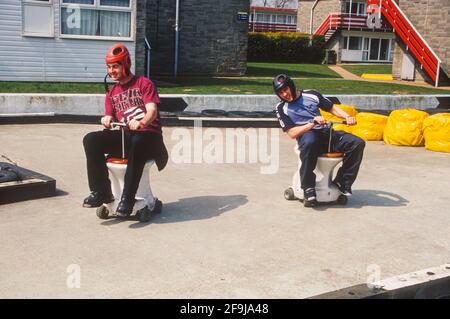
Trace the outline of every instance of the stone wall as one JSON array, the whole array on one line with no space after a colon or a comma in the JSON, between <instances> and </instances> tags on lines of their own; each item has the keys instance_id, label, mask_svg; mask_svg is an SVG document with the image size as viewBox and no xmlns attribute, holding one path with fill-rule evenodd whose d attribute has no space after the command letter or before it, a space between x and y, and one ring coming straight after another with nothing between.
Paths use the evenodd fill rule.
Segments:
<instances>
[{"instance_id":1,"label":"stone wall","mask_svg":"<svg viewBox=\"0 0 450 319\"><path fill-rule=\"evenodd\" d=\"M146 31L145 29L146 27L146 0L138 0L135 2L136 10L136 38L135 57L135 61L131 61L135 66L135 74L140 75L144 75L145 70L144 66L145 58L144 59L145 54L145 50L144 39Z\"/></svg>"},{"instance_id":2,"label":"stone wall","mask_svg":"<svg viewBox=\"0 0 450 319\"><path fill-rule=\"evenodd\" d=\"M450 59L450 0L399 0L397 2L402 10L421 35L429 44L443 62L443 67L447 74L449 73ZM394 75L399 76L402 62L402 54L397 51L402 49L397 46L394 63ZM421 78L420 72L419 70L416 74Z\"/></svg>"},{"instance_id":3,"label":"stone wall","mask_svg":"<svg viewBox=\"0 0 450 319\"><path fill-rule=\"evenodd\" d=\"M314 10L313 23L312 34L327 17L330 13L337 12L341 12L341 0L320 0L317 4ZM297 22L300 32L310 33L310 21L311 9L316 0L299 0L298 13L298 18Z\"/></svg>"},{"instance_id":4,"label":"stone wall","mask_svg":"<svg viewBox=\"0 0 450 319\"><path fill-rule=\"evenodd\" d=\"M246 72L248 21L238 21L237 13L243 11L248 13L250 2L246 0L213 1L207 0L182 0L180 4L179 23L180 29L178 70L180 75L187 74L232 75L242 75ZM146 5L146 19L145 32L152 48L151 55L151 74L173 74L174 70L175 33L174 29L175 19L175 1L147 0Z\"/></svg>"}]
</instances>

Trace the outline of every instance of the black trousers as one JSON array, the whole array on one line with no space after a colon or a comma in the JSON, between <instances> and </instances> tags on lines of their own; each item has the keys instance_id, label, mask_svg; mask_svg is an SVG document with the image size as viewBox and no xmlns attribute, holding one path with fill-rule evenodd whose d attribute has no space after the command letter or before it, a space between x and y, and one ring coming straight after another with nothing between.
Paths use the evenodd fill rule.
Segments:
<instances>
[{"instance_id":1,"label":"black trousers","mask_svg":"<svg viewBox=\"0 0 450 319\"><path fill-rule=\"evenodd\" d=\"M116 157L122 157L122 136L120 130L105 130L88 133L83 140L87 163L87 171L89 186L90 190L102 193L111 191L111 184L108 175L105 154ZM125 175L124 188L121 196L131 200L134 198L137 191L144 167L147 160L154 159L163 151L164 145L161 134L150 132L137 132L125 131L124 137L125 143L125 157L129 159Z\"/></svg>"},{"instance_id":2,"label":"black trousers","mask_svg":"<svg viewBox=\"0 0 450 319\"><path fill-rule=\"evenodd\" d=\"M363 156L365 141L357 136L341 131L332 131L331 152L340 152L344 153L342 166L340 167L334 180L348 187L352 185L356 179ZM302 189L313 188L315 187L316 176L313 172L316 166L319 155L328 152L329 137L330 129L324 129L322 130L310 130L296 140L299 145L301 162L300 175Z\"/></svg>"}]
</instances>

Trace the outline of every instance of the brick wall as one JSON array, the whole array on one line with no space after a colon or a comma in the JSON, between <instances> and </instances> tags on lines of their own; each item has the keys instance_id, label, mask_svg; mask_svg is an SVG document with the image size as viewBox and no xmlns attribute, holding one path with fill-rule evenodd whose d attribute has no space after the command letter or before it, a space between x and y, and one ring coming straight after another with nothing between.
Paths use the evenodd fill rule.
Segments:
<instances>
[{"instance_id":1,"label":"brick wall","mask_svg":"<svg viewBox=\"0 0 450 319\"><path fill-rule=\"evenodd\" d=\"M180 18L179 74L242 75L246 70L247 48L248 21L238 21L236 14L240 11L249 12L249 0L212 1L208 0L182 0L180 4ZM174 66L175 34L174 30L175 14L175 1L147 0L145 31L152 47L151 70L152 74L173 74Z\"/></svg>"},{"instance_id":2,"label":"brick wall","mask_svg":"<svg viewBox=\"0 0 450 319\"><path fill-rule=\"evenodd\" d=\"M341 0L320 0L317 4L314 10L313 21L313 25L312 32L314 32L326 18L330 13L337 12L341 12ZM310 19L311 9L316 0L299 0L298 13L298 26L301 32L310 33Z\"/></svg>"},{"instance_id":3,"label":"brick wall","mask_svg":"<svg viewBox=\"0 0 450 319\"><path fill-rule=\"evenodd\" d=\"M144 75L145 70L144 67L144 59L145 53L144 38L146 30L146 0L139 0L135 3L136 7L136 36L135 57L135 61L131 61L135 66L135 74L140 75Z\"/></svg>"},{"instance_id":4,"label":"brick wall","mask_svg":"<svg viewBox=\"0 0 450 319\"><path fill-rule=\"evenodd\" d=\"M400 7L422 36L430 45L442 61L445 69L448 75L450 63L450 0L400 0L398 2ZM397 60L394 60L394 67L396 74L399 74L401 66L401 57L399 51L395 53L399 55ZM401 48L396 49L401 51Z\"/></svg>"}]
</instances>

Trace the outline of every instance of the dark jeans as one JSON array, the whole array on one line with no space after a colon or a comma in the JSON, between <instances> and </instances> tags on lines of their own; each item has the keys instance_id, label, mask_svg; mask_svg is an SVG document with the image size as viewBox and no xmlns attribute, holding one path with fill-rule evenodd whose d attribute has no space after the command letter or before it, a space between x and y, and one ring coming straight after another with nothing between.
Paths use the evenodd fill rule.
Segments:
<instances>
[{"instance_id":1,"label":"dark jeans","mask_svg":"<svg viewBox=\"0 0 450 319\"><path fill-rule=\"evenodd\" d=\"M84 138L83 141L87 162L87 170L89 186L90 190L102 193L111 191L111 184L108 175L105 154L115 157L122 157L122 136L120 130L105 130L88 133ZM125 131L125 157L129 159L125 175L124 187L122 197L129 199L134 199L146 161L155 158L163 151L164 145L163 140L161 135L153 132L135 132Z\"/></svg>"},{"instance_id":2,"label":"dark jeans","mask_svg":"<svg viewBox=\"0 0 450 319\"><path fill-rule=\"evenodd\" d=\"M365 145L365 141L358 137L342 131L333 131L331 143L331 152L340 152L344 153L342 166L338 171L335 180L349 188L354 182L357 176L362 159ZM300 173L301 185L302 189L313 188L315 187L316 176L313 172L317 163L318 156L324 153L328 152L329 134L329 129L311 130L307 132L297 140L299 146L301 163Z\"/></svg>"}]
</instances>

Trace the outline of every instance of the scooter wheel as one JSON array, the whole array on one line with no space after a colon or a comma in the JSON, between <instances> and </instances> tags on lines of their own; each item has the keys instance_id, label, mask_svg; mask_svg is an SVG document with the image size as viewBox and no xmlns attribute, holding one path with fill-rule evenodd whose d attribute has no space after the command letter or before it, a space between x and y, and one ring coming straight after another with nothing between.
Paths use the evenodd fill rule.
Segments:
<instances>
[{"instance_id":1,"label":"scooter wheel","mask_svg":"<svg viewBox=\"0 0 450 319\"><path fill-rule=\"evenodd\" d=\"M107 219L109 215L109 213L108 208L102 205L103 206L98 207L96 211L96 215L101 219Z\"/></svg>"},{"instance_id":2,"label":"scooter wheel","mask_svg":"<svg viewBox=\"0 0 450 319\"><path fill-rule=\"evenodd\" d=\"M290 187L284 191L284 196L286 200L293 200L295 199L294 190Z\"/></svg>"},{"instance_id":3,"label":"scooter wheel","mask_svg":"<svg viewBox=\"0 0 450 319\"><path fill-rule=\"evenodd\" d=\"M344 195L340 195L337 200L338 204L342 205L346 205L348 201L348 197Z\"/></svg>"},{"instance_id":4,"label":"scooter wheel","mask_svg":"<svg viewBox=\"0 0 450 319\"><path fill-rule=\"evenodd\" d=\"M144 208L138 212L137 213L138 220L141 222L149 222L151 218L152 214L152 211L149 210L148 207L146 207Z\"/></svg>"}]
</instances>

